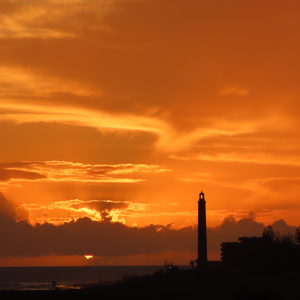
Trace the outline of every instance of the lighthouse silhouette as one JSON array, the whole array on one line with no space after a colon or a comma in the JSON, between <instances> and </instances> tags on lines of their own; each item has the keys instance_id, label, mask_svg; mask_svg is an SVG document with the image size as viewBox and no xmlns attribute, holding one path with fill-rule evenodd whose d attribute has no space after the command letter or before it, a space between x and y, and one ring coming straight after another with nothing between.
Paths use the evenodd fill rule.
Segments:
<instances>
[{"instance_id":1,"label":"lighthouse silhouette","mask_svg":"<svg viewBox=\"0 0 300 300\"><path fill-rule=\"evenodd\" d=\"M204 194L201 190L201 193L199 194L198 209L198 256L197 263L198 267L206 266L207 262L207 241L206 220L206 203Z\"/></svg>"}]
</instances>

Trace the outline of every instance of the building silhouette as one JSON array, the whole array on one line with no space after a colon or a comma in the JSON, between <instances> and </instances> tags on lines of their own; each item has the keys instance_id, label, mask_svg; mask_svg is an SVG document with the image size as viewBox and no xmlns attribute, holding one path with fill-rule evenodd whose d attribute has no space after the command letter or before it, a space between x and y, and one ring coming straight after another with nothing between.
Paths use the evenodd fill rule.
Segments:
<instances>
[{"instance_id":1,"label":"building silhouette","mask_svg":"<svg viewBox=\"0 0 300 300\"><path fill-rule=\"evenodd\" d=\"M221 243L221 259L223 266L228 267L247 269L254 269L258 267L257 264L261 264L260 258L261 259L263 254L265 242L263 237L258 237L254 236L250 237L243 236L245 237L239 237L237 242L225 242Z\"/></svg>"},{"instance_id":2,"label":"building silhouette","mask_svg":"<svg viewBox=\"0 0 300 300\"><path fill-rule=\"evenodd\" d=\"M206 219L206 203L204 194L201 190L201 193L199 194L198 209L198 256L197 263L198 267L203 266L207 264L207 240Z\"/></svg>"}]
</instances>

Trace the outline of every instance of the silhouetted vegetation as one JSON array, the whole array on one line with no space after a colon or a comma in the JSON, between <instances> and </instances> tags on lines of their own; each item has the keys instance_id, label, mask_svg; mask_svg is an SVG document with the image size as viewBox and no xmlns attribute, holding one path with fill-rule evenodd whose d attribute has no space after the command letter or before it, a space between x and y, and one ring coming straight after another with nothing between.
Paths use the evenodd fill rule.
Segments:
<instances>
[{"instance_id":1,"label":"silhouetted vegetation","mask_svg":"<svg viewBox=\"0 0 300 300\"><path fill-rule=\"evenodd\" d=\"M293 236L291 233L285 234L281 234L273 230L272 226L267 226L263 233L264 247L264 257L261 257L266 261L261 263L266 266L271 272L285 272L289 271L292 272L300 270L300 227L298 227Z\"/></svg>"},{"instance_id":2,"label":"silhouetted vegetation","mask_svg":"<svg viewBox=\"0 0 300 300\"><path fill-rule=\"evenodd\" d=\"M243 237L239 238L240 242L230 243L222 243L222 259L225 267L233 267L250 271L276 274L280 274L288 272L299 272L300 268L300 227L298 227L293 236L291 233L285 234L280 234L279 232L275 232L272 226L267 226L264 231L262 237Z\"/></svg>"},{"instance_id":3,"label":"silhouetted vegetation","mask_svg":"<svg viewBox=\"0 0 300 300\"><path fill-rule=\"evenodd\" d=\"M171 261L170 263L166 260L165 259L163 268L166 274L167 273L174 273L179 271L179 267L174 265Z\"/></svg>"}]
</instances>

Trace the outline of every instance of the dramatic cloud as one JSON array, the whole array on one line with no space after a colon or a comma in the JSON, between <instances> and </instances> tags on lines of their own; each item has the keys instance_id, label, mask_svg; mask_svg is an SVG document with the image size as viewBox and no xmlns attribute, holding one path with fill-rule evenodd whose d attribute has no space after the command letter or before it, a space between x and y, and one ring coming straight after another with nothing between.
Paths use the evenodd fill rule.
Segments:
<instances>
[{"instance_id":1,"label":"dramatic cloud","mask_svg":"<svg viewBox=\"0 0 300 300\"><path fill-rule=\"evenodd\" d=\"M170 251L177 252L195 253L197 249L197 227L186 227L179 229L172 228L172 224L166 225L150 225L143 227L130 227L118 222L111 222L110 218L105 217L100 221L93 221L88 218L82 218L56 226L48 223L31 225L24 221L16 222L13 218L16 214L5 197L1 194L0 237L2 244L0 251L0 256L15 256L28 257L54 254L59 255L91 255L105 257L122 257L136 255L152 254ZM253 214L237 221L232 215L223 220L222 224L214 228L207 228L208 242L208 252L220 252L220 242L235 241L242 236L261 236L264 229L263 223L256 222ZM109 201L85 201L73 200L66 204L76 210L85 207L95 208L99 211L110 211L116 209L127 209L130 203L116 203ZM288 226L282 219L274 222L274 229L282 232L293 231L296 227ZM62 202L56 205L63 205Z\"/></svg>"},{"instance_id":2,"label":"dramatic cloud","mask_svg":"<svg viewBox=\"0 0 300 300\"><path fill-rule=\"evenodd\" d=\"M46 222L59 224L84 217L88 217L95 221L108 221L125 223L124 216L128 217L132 214L144 213L148 206L146 203L135 203L128 201L97 200L83 200L75 199L73 200L59 201L52 203L49 205L22 204L22 208L30 214L39 215L34 221L37 222Z\"/></svg>"},{"instance_id":3,"label":"dramatic cloud","mask_svg":"<svg viewBox=\"0 0 300 300\"><path fill-rule=\"evenodd\" d=\"M139 254L148 254L160 252L170 249L178 251L191 248L191 243L190 234L194 235L192 229L173 230L168 227L160 225L150 225L146 227L139 228L135 227L128 227L118 222L114 223L110 221L110 218L104 218L102 222L93 221L88 218L82 218L57 226L48 223L40 224L33 226L24 221L16 222L11 216L0 214L0 239L6 246L0 250L0 256L37 256L54 254L61 255L84 255L87 253L98 256L122 256ZM1 199L6 212L7 201ZM25 236L27 241L23 246ZM9 239L11 235L15 239Z\"/></svg>"},{"instance_id":4,"label":"dramatic cloud","mask_svg":"<svg viewBox=\"0 0 300 300\"><path fill-rule=\"evenodd\" d=\"M16 212L14 208L14 207L11 202L9 202L3 193L0 193L0 212L1 216L9 217L13 219L16 217Z\"/></svg>"}]
</instances>

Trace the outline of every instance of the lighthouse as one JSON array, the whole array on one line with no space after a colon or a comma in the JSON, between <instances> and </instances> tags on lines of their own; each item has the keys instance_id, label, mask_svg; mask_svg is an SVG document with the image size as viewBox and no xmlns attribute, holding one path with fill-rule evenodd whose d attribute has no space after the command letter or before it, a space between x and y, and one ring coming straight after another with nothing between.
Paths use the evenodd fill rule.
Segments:
<instances>
[{"instance_id":1,"label":"lighthouse","mask_svg":"<svg viewBox=\"0 0 300 300\"><path fill-rule=\"evenodd\" d=\"M204 194L201 190L201 193L199 194L198 209L198 256L197 263L198 267L206 266L207 262L207 241L206 220L206 203Z\"/></svg>"}]
</instances>

